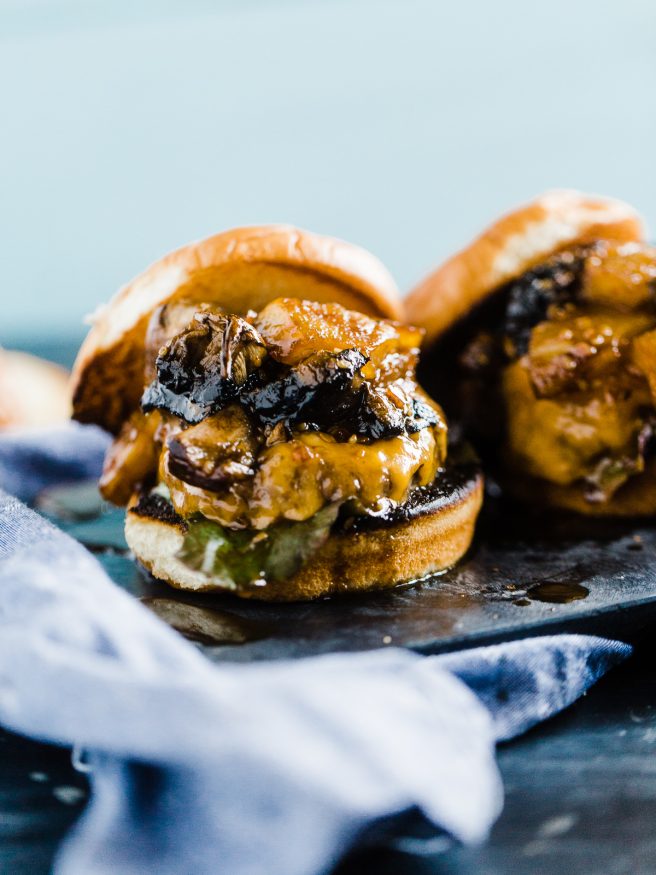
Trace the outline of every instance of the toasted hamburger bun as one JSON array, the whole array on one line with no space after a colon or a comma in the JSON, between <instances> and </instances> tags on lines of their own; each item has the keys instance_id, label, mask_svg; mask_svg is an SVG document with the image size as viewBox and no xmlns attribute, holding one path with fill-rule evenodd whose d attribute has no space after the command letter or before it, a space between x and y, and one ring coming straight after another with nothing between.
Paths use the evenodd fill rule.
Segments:
<instances>
[{"instance_id":1,"label":"toasted hamburger bun","mask_svg":"<svg viewBox=\"0 0 656 875\"><path fill-rule=\"evenodd\" d=\"M72 387L74 417L80 421L96 423L114 434L138 403L143 389L144 338L150 314L160 306L177 300L217 303L229 312L244 314L250 309L259 310L276 297L297 297L311 300L336 302L369 315L399 319L403 314L398 291L392 278L382 263L366 250L345 242L283 225L272 225L231 230L178 249L154 264L121 290L98 315L79 353L73 370Z\"/></svg>"},{"instance_id":2,"label":"toasted hamburger bun","mask_svg":"<svg viewBox=\"0 0 656 875\"><path fill-rule=\"evenodd\" d=\"M71 407L67 372L62 368L54 364L23 352L11 351L0 349L0 429L49 425L69 419Z\"/></svg>"},{"instance_id":3,"label":"toasted hamburger bun","mask_svg":"<svg viewBox=\"0 0 656 875\"><path fill-rule=\"evenodd\" d=\"M341 593L390 588L447 569L456 563L469 548L483 495L483 478L476 465L464 465L447 475L439 475L433 485L385 518L362 518L351 526L332 532L328 539L307 564L288 579L237 591L238 596L268 601L304 601ZM221 582L186 566L177 556L182 546L186 528L184 522L172 509L162 508L162 503L134 496L126 518L126 540L138 560L155 577L183 590L214 591L225 589Z\"/></svg>"},{"instance_id":4,"label":"toasted hamburger bun","mask_svg":"<svg viewBox=\"0 0 656 875\"><path fill-rule=\"evenodd\" d=\"M587 195L571 190L554 190L544 194L528 204L508 213L495 222L470 244L452 257L430 274L411 291L405 302L406 317L410 323L426 328L425 344L429 345L500 287L546 259L558 250L597 239L624 241L643 241L645 232L643 220L633 208L619 200Z\"/></svg>"}]
</instances>

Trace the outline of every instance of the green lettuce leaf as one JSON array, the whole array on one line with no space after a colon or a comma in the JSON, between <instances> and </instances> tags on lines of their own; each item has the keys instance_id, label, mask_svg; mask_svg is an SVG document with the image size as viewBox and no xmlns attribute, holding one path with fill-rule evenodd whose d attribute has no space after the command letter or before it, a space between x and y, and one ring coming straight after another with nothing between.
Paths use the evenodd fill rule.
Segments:
<instances>
[{"instance_id":1,"label":"green lettuce leaf","mask_svg":"<svg viewBox=\"0 0 656 875\"><path fill-rule=\"evenodd\" d=\"M250 585L265 585L267 581L281 581L290 577L303 566L327 539L339 510L337 503L327 506L306 521L279 523L262 532L229 530L214 522L201 518L190 520L182 546L177 556L185 565L204 574L208 577L220 580L224 586L234 589L242 588Z\"/></svg>"}]
</instances>

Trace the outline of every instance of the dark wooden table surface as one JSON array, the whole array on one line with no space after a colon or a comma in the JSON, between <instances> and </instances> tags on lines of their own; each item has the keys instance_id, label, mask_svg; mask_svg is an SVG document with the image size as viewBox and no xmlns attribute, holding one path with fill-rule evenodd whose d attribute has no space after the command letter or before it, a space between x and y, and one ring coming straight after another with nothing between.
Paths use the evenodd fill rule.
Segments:
<instances>
[{"instance_id":1,"label":"dark wooden table surface","mask_svg":"<svg viewBox=\"0 0 656 875\"><path fill-rule=\"evenodd\" d=\"M560 715L499 749L499 761L506 792L505 808L487 844L478 849L456 849L422 860L412 861L388 854L368 857L365 869L357 869L357 860L339 875L355 875L359 870L384 875L534 875L641 875L656 872L656 645L641 645L635 656L600 682L588 695Z\"/></svg>"},{"instance_id":2,"label":"dark wooden table surface","mask_svg":"<svg viewBox=\"0 0 656 875\"><path fill-rule=\"evenodd\" d=\"M392 852L369 852L342 865L338 875L552 875L639 875L656 871L656 646L642 645L634 657L598 684L585 698L557 717L499 749L499 761L506 789L505 809L487 844L477 849L458 848L419 860ZM85 778L73 769L69 752L36 743L8 734L0 734L0 873L46 875L58 845L86 802Z\"/></svg>"}]
</instances>

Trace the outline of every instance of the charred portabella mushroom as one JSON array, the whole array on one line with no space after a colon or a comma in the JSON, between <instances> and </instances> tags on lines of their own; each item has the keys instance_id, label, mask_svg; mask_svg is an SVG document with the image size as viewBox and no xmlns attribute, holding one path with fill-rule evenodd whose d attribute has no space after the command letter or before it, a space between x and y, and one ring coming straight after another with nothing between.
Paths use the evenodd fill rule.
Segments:
<instances>
[{"instance_id":1,"label":"charred portabella mushroom","mask_svg":"<svg viewBox=\"0 0 656 875\"><path fill-rule=\"evenodd\" d=\"M327 432L339 439L347 440L352 436L374 440L414 433L438 422L438 417L428 404L409 395L400 379L396 385L377 386L362 373L370 358L355 348L337 352L321 351L312 353L293 366L274 361L269 355L265 342L253 326L240 317L201 311L161 349L156 359L156 377L146 389L142 399L142 410L146 413L157 409L178 417L188 424L197 424L235 403L244 408L259 427L267 431L282 423L289 434L296 428ZM375 369L370 369L369 376L375 377Z\"/></svg>"},{"instance_id":2,"label":"charred portabella mushroom","mask_svg":"<svg viewBox=\"0 0 656 875\"><path fill-rule=\"evenodd\" d=\"M291 429L304 422L308 427L319 427L319 419L331 418L339 420L339 412L344 405L348 407L364 382L359 372L369 359L356 350L346 350L338 353L320 352L309 356L294 367L278 366L280 375L244 394L239 401L262 426L270 427L282 422Z\"/></svg>"},{"instance_id":3,"label":"charred portabella mushroom","mask_svg":"<svg viewBox=\"0 0 656 875\"><path fill-rule=\"evenodd\" d=\"M156 358L156 377L145 391L142 400L142 409L146 412L156 409L165 410L191 423L198 423L211 414L223 409L239 397L247 388L266 357L266 346L253 326L239 316L205 312L195 314L190 324L168 342Z\"/></svg>"},{"instance_id":4,"label":"charred portabella mushroom","mask_svg":"<svg viewBox=\"0 0 656 875\"><path fill-rule=\"evenodd\" d=\"M580 249L573 251L560 253L525 274L510 284L502 294L506 300L503 324L503 334L506 340L506 349L512 355L524 355L527 351L532 329L547 318L549 311L556 307L562 307L574 301L580 288L581 275L587 250Z\"/></svg>"}]
</instances>

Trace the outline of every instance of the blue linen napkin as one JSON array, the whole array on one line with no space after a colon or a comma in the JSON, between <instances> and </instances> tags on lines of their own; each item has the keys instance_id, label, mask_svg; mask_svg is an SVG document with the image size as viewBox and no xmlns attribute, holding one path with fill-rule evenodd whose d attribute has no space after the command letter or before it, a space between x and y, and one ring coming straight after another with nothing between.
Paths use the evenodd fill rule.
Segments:
<instances>
[{"instance_id":1,"label":"blue linen napkin","mask_svg":"<svg viewBox=\"0 0 656 875\"><path fill-rule=\"evenodd\" d=\"M502 789L494 757L495 742L512 737L570 704L611 667L630 653L628 645L584 636L554 636L429 658L395 649L248 665L215 665L110 580L90 553L14 498L0 491L0 722L8 728L39 739L84 748L90 756L92 795L87 809L59 854L54 870L61 875L172 875L180 873L246 875L312 875L327 872L346 851L375 832L375 827L415 810L439 834L464 842L482 842L502 807ZM78 434L77 463L86 455L86 438Z\"/></svg>"},{"instance_id":2,"label":"blue linen napkin","mask_svg":"<svg viewBox=\"0 0 656 875\"><path fill-rule=\"evenodd\" d=\"M30 503L40 491L48 486L96 478L102 467L102 463L110 438L105 432L93 426L83 426L73 421L56 426L24 428L0 432L0 488Z\"/></svg>"}]
</instances>

